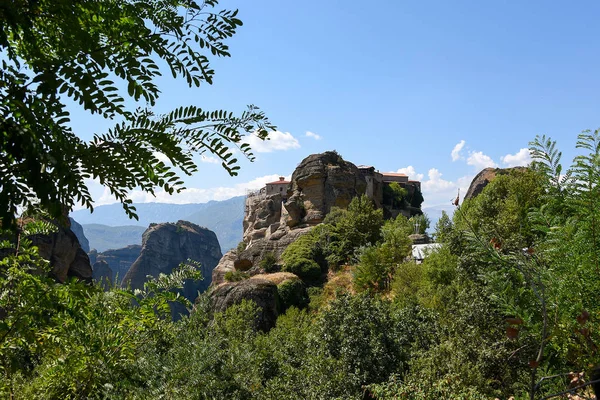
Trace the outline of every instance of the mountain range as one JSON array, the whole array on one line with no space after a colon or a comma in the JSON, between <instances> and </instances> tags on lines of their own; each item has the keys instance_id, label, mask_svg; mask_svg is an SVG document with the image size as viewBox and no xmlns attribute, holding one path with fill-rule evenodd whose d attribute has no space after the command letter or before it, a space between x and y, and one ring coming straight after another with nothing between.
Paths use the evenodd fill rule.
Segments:
<instances>
[{"instance_id":1,"label":"mountain range","mask_svg":"<svg viewBox=\"0 0 600 400\"><path fill-rule=\"evenodd\" d=\"M90 248L95 249L100 252L110 249L122 248L132 244L141 244L142 234L151 223L176 222L180 220L189 221L214 231L218 239L223 253L234 247L242 240L242 224L244 212L244 196L240 196L222 201L211 201L207 203L180 204L158 203L141 203L135 205L139 220L129 219L123 210L120 204L97 206L92 214L87 210L78 210L71 213L73 219L82 225L85 236L89 240Z\"/></svg>"}]
</instances>

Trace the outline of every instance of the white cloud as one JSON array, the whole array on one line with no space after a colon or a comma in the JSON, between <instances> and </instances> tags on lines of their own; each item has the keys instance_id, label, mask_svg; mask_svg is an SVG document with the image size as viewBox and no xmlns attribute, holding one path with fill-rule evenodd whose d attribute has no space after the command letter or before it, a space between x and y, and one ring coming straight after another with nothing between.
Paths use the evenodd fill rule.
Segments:
<instances>
[{"instance_id":1,"label":"white cloud","mask_svg":"<svg viewBox=\"0 0 600 400\"><path fill-rule=\"evenodd\" d=\"M220 162L220 160L218 158L210 156L202 155L201 154L200 160L201 162L206 163L210 163L219 164Z\"/></svg>"},{"instance_id":2,"label":"white cloud","mask_svg":"<svg viewBox=\"0 0 600 400\"><path fill-rule=\"evenodd\" d=\"M526 166L530 164L532 160L530 152L528 148L521 148L517 153L513 154L508 154L502 157L502 162L508 167L522 166Z\"/></svg>"},{"instance_id":3,"label":"white cloud","mask_svg":"<svg viewBox=\"0 0 600 400\"><path fill-rule=\"evenodd\" d=\"M275 151L282 151L299 148L301 147L297 139L289 132L271 131L269 135L270 140L262 140L255 135L246 136L242 142L249 144L254 152L261 153L267 153Z\"/></svg>"},{"instance_id":4,"label":"white cloud","mask_svg":"<svg viewBox=\"0 0 600 400\"><path fill-rule=\"evenodd\" d=\"M306 137L310 137L316 140L321 140L322 138L321 136L317 134L310 131L307 131L305 134Z\"/></svg>"},{"instance_id":5,"label":"white cloud","mask_svg":"<svg viewBox=\"0 0 600 400\"><path fill-rule=\"evenodd\" d=\"M456 197L459 189L461 200L464 196L474 176L463 176L454 181L443 179L443 174L436 168L429 169L426 179L424 181L424 175L417 172L411 165L400 169L396 172L407 174L412 179L420 180L424 201L422 208L428 207L449 206Z\"/></svg>"},{"instance_id":6,"label":"white cloud","mask_svg":"<svg viewBox=\"0 0 600 400\"><path fill-rule=\"evenodd\" d=\"M424 177L424 175L422 174L418 174L412 165L407 167L398 169L395 173L400 173L405 174L410 178L408 179L422 181Z\"/></svg>"},{"instance_id":7,"label":"white cloud","mask_svg":"<svg viewBox=\"0 0 600 400\"><path fill-rule=\"evenodd\" d=\"M456 161L462 158L463 158L460 153L463 148L465 144L465 140L461 140L460 142L456 144L451 152L452 161Z\"/></svg>"},{"instance_id":8,"label":"white cloud","mask_svg":"<svg viewBox=\"0 0 600 400\"><path fill-rule=\"evenodd\" d=\"M492 167L497 167L497 164L488 156L479 151L480 152L471 152L467 160L467 164L476 167L476 169L481 170L485 168Z\"/></svg>"},{"instance_id":9,"label":"white cloud","mask_svg":"<svg viewBox=\"0 0 600 400\"><path fill-rule=\"evenodd\" d=\"M139 190L135 190L130 193L129 198L135 203L159 202L164 203L178 204L195 203L202 203L214 200L225 200L236 196L245 195L247 190L256 190L262 188L266 183L278 180L280 175L275 174L258 177L247 182L237 184L230 187L215 187L206 189L196 188L188 188L179 193L171 195L162 190L156 190L156 197L149 193ZM104 191L101 194L95 201L94 206L112 204L117 202L108 189L104 187ZM285 177L287 181L291 179L291 175Z\"/></svg>"},{"instance_id":10,"label":"white cloud","mask_svg":"<svg viewBox=\"0 0 600 400\"><path fill-rule=\"evenodd\" d=\"M427 192L433 194L447 191L448 189L456 187L453 182L442 179L442 174L439 170L435 168L431 168L428 172L428 180L422 182L422 190L424 193Z\"/></svg>"}]
</instances>

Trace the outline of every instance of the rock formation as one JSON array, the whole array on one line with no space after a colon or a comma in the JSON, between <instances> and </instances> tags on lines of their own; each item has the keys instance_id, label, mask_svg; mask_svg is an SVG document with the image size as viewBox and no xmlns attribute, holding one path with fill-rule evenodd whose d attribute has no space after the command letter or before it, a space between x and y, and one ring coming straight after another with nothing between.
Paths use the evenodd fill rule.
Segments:
<instances>
[{"instance_id":1,"label":"rock formation","mask_svg":"<svg viewBox=\"0 0 600 400\"><path fill-rule=\"evenodd\" d=\"M213 272L213 281L215 285L222 283L226 272L237 270L245 271L252 275L261 273L260 262L266 253L273 253L278 260L287 246L323 220L333 206L347 207L354 197L364 194L367 186L364 177L355 165L342 159L336 152L326 152L321 154L310 155L301 162L293 173L287 192L268 195L262 191L251 194L247 197L243 227L244 231L242 248L227 252Z\"/></svg>"},{"instance_id":2,"label":"rock formation","mask_svg":"<svg viewBox=\"0 0 600 400\"><path fill-rule=\"evenodd\" d=\"M473 198L480 194L487 185L498 175L508 174L513 170L525 169L527 167L515 167L511 168L486 168L481 171L475 176L470 185L465 195L464 200L468 200Z\"/></svg>"},{"instance_id":3,"label":"rock formation","mask_svg":"<svg viewBox=\"0 0 600 400\"><path fill-rule=\"evenodd\" d=\"M137 260L141 253L142 246L138 245L130 245L123 248L109 250L99 253L90 252L90 259L93 263L94 266L97 261L103 261L107 263L111 271L111 282L121 282L133 263Z\"/></svg>"},{"instance_id":4,"label":"rock formation","mask_svg":"<svg viewBox=\"0 0 600 400\"><path fill-rule=\"evenodd\" d=\"M286 222L289 227L305 224L314 225L322 222L333 206L346 208L354 197L365 194L367 184L365 178L354 164L343 160L341 156L335 152L326 152L321 154L310 155L302 161L293 173L290 190L291 195L285 205L288 215Z\"/></svg>"},{"instance_id":5,"label":"rock formation","mask_svg":"<svg viewBox=\"0 0 600 400\"><path fill-rule=\"evenodd\" d=\"M98 260L100 261L95 262L92 267L93 273L93 281L101 285L106 289L111 288L113 281L113 272L106 261L102 260Z\"/></svg>"},{"instance_id":6,"label":"rock formation","mask_svg":"<svg viewBox=\"0 0 600 400\"><path fill-rule=\"evenodd\" d=\"M161 273L168 274L182 263L190 259L201 263L201 270L204 280L195 282L186 282L182 294L193 303L198 293L207 289L211 282L212 272L222 255L216 235L212 231L186 221L180 221L176 223L153 224L143 233L141 253L123 278L122 286L129 285L133 288L142 288L147 279L148 275L156 277Z\"/></svg>"},{"instance_id":7,"label":"rock formation","mask_svg":"<svg viewBox=\"0 0 600 400\"><path fill-rule=\"evenodd\" d=\"M83 227L76 221L73 218L69 217L70 224L70 228L73 232L77 238L80 244L82 249L87 253L89 253L90 249L89 242L84 233Z\"/></svg>"},{"instance_id":8,"label":"rock formation","mask_svg":"<svg viewBox=\"0 0 600 400\"><path fill-rule=\"evenodd\" d=\"M214 288L210 294L211 302L211 310L216 313L226 311L230 306L238 304L245 300L249 300L254 301L259 308L259 312L255 324L255 328L260 330L267 331L274 327L279 312L278 308L279 298L276 284L266 279L256 277L252 279L248 279L238 282L226 282Z\"/></svg>"},{"instance_id":9,"label":"rock formation","mask_svg":"<svg viewBox=\"0 0 600 400\"><path fill-rule=\"evenodd\" d=\"M76 236L69 226L65 226L55 223L58 232L47 235L35 235L30 238L34 246L37 246L40 256L50 262L51 270L52 275L60 282L65 282L68 277L75 277L88 282L92 280L92 268L88 257L86 253L82 248Z\"/></svg>"}]
</instances>

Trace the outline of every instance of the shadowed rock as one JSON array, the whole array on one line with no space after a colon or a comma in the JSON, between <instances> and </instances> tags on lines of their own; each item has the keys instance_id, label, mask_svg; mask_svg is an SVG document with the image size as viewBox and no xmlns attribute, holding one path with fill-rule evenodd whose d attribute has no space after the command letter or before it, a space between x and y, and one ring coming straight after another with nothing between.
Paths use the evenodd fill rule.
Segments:
<instances>
[{"instance_id":1,"label":"shadowed rock","mask_svg":"<svg viewBox=\"0 0 600 400\"><path fill-rule=\"evenodd\" d=\"M101 285L105 290L111 287L113 282L112 277L113 273L107 262L103 260L99 260L94 264L92 268L93 272L93 281Z\"/></svg>"},{"instance_id":2,"label":"shadowed rock","mask_svg":"<svg viewBox=\"0 0 600 400\"><path fill-rule=\"evenodd\" d=\"M63 282L70 277L74 277L86 281L91 282L92 278L92 268L90 264L89 258L86 253L82 248L76 236L70 228L54 223L58 231L48 235L35 235L30 238L34 246L37 246L40 256L50 262L51 269L51 273L58 281Z\"/></svg>"},{"instance_id":3,"label":"shadowed rock","mask_svg":"<svg viewBox=\"0 0 600 400\"><path fill-rule=\"evenodd\" d=\"M263 279L257 277L238 282L230 282L224 283L214 288L210 295L211 303L211 310L216 313L223 312L233 305L239 304L244 300L254 301L259 308L258 316L255 321L255 328L263 331L267 331L274 327L278 314L279 301L278 294L277 285L269 280Z\"/></svg>"},{"instance_id":4,"label":"shadowed rock","mask_svg":"<svg viewBox=\"0 0 600 400\"><path fill-rule=\"evenodd\" d=\"M207 229L186 221L179 221L175 223L152 224L144 233L142 239L142 247L140 255L123 278L122 287L129 285L133 288L142 288L148 276L157 277L162 273L169 274L182 263L189 259L200 263L203 280L185 283L182 293L184 297L193 302L197 296L197 293L205 291L211 283L212 272L222 255L218 241L215 233Z\"/></svg>"}]
</instances>

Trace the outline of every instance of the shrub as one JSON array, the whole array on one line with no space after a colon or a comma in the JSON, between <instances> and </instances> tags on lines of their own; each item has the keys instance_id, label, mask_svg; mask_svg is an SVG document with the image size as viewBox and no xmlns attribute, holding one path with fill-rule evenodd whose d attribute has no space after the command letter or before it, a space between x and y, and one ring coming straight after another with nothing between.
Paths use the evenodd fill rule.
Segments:
<instances>
[{"instance_id":1,"label":"shrub","mask_svg":"<svg viewBox=\"0 0 600 400\"><path fill-rule=\"evenodd\" d=\"M321 275L321 268L314 260L306 258L294 258L283 266L283 271L290 272L295 274L305 281L315 281L319 279Z\"/></svg>"},{"instance_id":2,"label":"shrub","mask_svg":"<svg viewBox=\"0 0 600 400\"><path fill-rule=\"evenodd\" d=\"M236 251L238 254L242 252L246 249L247 245L248 244L243 241L240 241L237 246L236 249Z\"/></svg>"},{"instance_id":3,"label":"shrub","mask_svg":"<svg viewBox=\"0 0 600 400\"><path fill-rule=\"evenodd\" d=\"M244 272L235 270L236 271L229 271L225 273L224 278L226 281L231 282L236 282L244 280L249 278L248 274Z\"/></svg>"},{"instance_id":4,"label":"shrub","mask_svg":"<svg viewBox=\"0 0 600 400\"><path fill-rule=\"evenodd\" d=\"M262 260L260 261L259 265L266 273L275 272L277 269L277 264L276 266L277 259L273 252L269 252L264 255L264 256Z\"/></svg>"},{"instance_id":5,"label":"shrub","mask_svg":"<svg viewBox=\"0 0 600 400\"><path fill-rule=\"evenodd\" d=\"M279 296L281 301L281 312L285 312L290 307L294 306L300 309L305 308L309 302L308 293L307 295L306 287L302 281L298 279L288 279L277 286Z\"/></svg>"}]
</instances>

